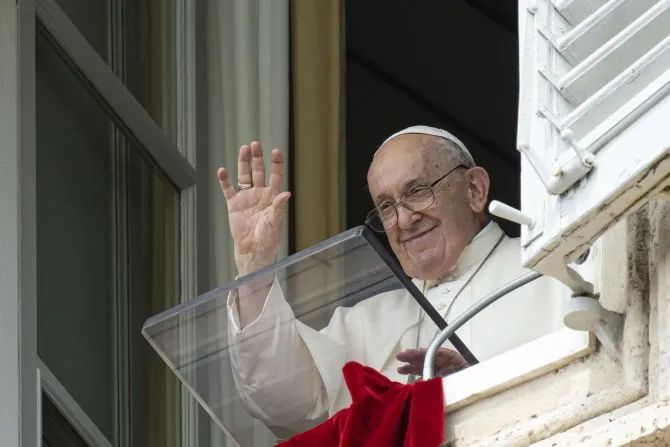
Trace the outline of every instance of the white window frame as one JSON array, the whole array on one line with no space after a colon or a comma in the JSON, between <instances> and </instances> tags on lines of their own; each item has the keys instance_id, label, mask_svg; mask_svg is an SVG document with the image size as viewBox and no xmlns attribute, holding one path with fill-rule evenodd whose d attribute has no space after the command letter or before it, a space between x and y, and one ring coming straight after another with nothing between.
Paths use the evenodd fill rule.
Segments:
<instances>
[{"instance_id":1,"label":"white window frame","mask_svg":"<svg viewBox=\"0 0 670 447\"><path fill-rule=\"evenodd\" d=\"M37 18L85 79L104 101L112 118L130 139L145 149L180 191L180 302L197 295L196 200L196 184L195 65L195 1L175 0L177 22L176 37L177 87L174 100L177 118L176 145L169 139L82 35L54 0L20 0L0 3L0 138L2 145L0 152L0 241L0 324L2 329L0 339L0 393L3 397L0 407L0 445L31 446L41 445L41 386L52 395L58 406L82 436L98 445L109 445L96 427L37 356L36 301L36 194L35 145L36 135L35 112L35 28ZM197 445L197 405L182 387L182 446Z\"/></svg>"},{"instance_id":2,"label":"white window frame","mask_svg":"<svg viewBox=\"0 0 670 447\"><path fill-rule=\"evenodd\" d=\"M0 445L25 447L38 445L38 409L36 357L36 291L35 170L34 35L35 31L34 0L0 1L0 117L0 207L3 211L0 215L0 338L0 396Z\"/></svg>"},{"instance_id":3,"label":"white window frame","mask_svg":"<svg viewBox=\"0 0 670 447\"><path fill-rule=\"evenodd\" d=\"M605 75L600 64L614 66L606 58L620 48L645 46L632 36L642 34L648 43L652 39L639 30L655 28L650 24L659 17L667 18L667 4L660 2L645 6L638 16L605 42L596 46L597 50L568 69L563 61L575 56L569 48L578 39L598 33L598 24L609 18L623 17L632 2L591 2L587 0L520 0L519 7L520 38L521 86L517 146L522 155L522 212L533 222L522 226L522 264L539 272L557 277L567 284L576 285L565 270L565 262L574 262L603 234L620 221L641 207L669 185L670 157L667 132L654 132L663 127L670 103L670 71L654 72L667 66L663 56L670 46L667 36L660 36L652 49L647 49L626 67ZM566 16L578 14L583 21L573 28L564 20ZM568 109L566 99L584 96L573 109ZM584 91L584 87L574 90L576 79L592 85ZM606 76L607 82L600 85L591 79ZM591 123L578 122L588 116ZM638 86L635 82L648 78Z\"/></svg>"},{"instance_id":4,"label":"white window frame","mask_svg":"<svg viewBox=\"0 0 670 447\"><path fill-rule=\"evenodd\" d=\"M84 411L51 371L39 358L37 364L39 383L38 393L40 393L38 407L41 407L41 394L42 390L46 394L56 407L87 444L93 447L114 447Z\"/></svg>"}]
</instances>

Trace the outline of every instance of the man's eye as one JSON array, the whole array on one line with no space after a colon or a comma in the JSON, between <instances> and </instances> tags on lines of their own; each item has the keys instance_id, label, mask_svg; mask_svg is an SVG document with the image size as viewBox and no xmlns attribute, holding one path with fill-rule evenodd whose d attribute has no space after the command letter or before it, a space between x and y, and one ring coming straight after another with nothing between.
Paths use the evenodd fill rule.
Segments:
<instances>
[{"instance_id":1,"label":"man's eye","mask_svg":"<svg viewBox=\"0 0 670 447\"><path fill-rule=\"evenodd\" d=\"M388 214L393 212L393 207L391 204L387 203L382 203L378 208L379 213L382 215L388 215Z\"/></svg>"},{"instance_id":2,"label":"man's eye","mask_svg":"<svg viewBox=\"0 0 670 447\"><path fill-rule=\"evenodd\" d=\"M410 197L421 197L430 194L430 188L426 187L419 187L411 190L408 195Z\"/></svg>"}]
</instances>

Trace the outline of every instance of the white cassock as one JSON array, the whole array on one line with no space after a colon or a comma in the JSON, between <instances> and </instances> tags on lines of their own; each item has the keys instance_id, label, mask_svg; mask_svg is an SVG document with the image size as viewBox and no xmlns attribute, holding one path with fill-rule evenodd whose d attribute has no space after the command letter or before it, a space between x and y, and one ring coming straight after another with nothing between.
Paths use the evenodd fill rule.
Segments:
<instances>
[{"instance_id":1,"label":"white cassock","mask_svg":"<svg viewBox=\"0 0 670 447\"><path fill-rule=\"evenodd\" d=\"M400 351L420 347L427 348L439 330L407 291L399 290L382 293L348 308L338 307L327 326L318 332L296 319L276 279L260 316L240 332L232 294L228 300L229 338L233 376L249 412L269 425L296 430L304 429L304 423L329 416L350 405L351 399L342 375L342 368L347 361L355 361L373 368L395 381L406 382L408 377L396 372L401 363L394 358ZM481 312L458 330L457 334L479 361L484 361L560 328L562 302L569 296L567 288L554 279L541 277L504 297ZM451 322L477 301L528 271L521 267L519 241L506 236L496 223L491 222L471 241L447 276L440 283L420 280L413 281L441 315L451 306L445 321Z\"/></svg>"}]
</instances>

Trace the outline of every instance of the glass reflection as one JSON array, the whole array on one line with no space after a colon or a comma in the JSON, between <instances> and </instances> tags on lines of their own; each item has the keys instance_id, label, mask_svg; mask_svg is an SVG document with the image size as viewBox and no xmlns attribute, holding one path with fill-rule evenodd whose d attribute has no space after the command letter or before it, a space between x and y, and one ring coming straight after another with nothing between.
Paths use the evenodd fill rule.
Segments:
<instances>
[{"instance_id":1,"label":"glass reflection","mask_svg":"<svg viewBox=\"0 0 670 447\"><path fill-rule=\"evenodd\" d=\"M342 380L341 369L347 361L353 360L376 367L395 380L406 381L408 376L397 373L394 362L388 362L386 357L394 355L394 346L401 338L408 346L415 343L421 308L377 251L370 243L368 230L361 227L349 231L185 304L150 319L144 327L144 335L180 378L185 382L231 439L243 446L250 446L262 436L284 438L311 427L350 403L350 397ZM240 312L238 299L247 303L256 300L262 314L251 321L245 321L244 311ZM378 350L366 348L359 339L371 337L389 341L389 345ZM429 317L422 320L425 335L435 333L438 327ZM395 324L401 317L406 324Z\"/></svg>"}]
</instances>

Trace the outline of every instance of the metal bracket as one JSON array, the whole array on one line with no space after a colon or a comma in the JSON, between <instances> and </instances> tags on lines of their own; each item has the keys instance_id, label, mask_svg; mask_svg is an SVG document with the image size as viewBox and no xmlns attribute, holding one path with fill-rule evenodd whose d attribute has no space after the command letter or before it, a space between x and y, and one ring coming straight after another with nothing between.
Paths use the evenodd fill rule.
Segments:
<instances>
[{"instance_id":1,"label":"metal bracket","mask_svg":"<svg viewBox=\"0 0 670 447\"><path fill-rule=\"evenodd\" d=\"M624 315L604 309L595 295L594 285L582 277L580 273L565 263L560 265L558 269L554 268L543 272L564 284L572 291L573 297L565 304L563 321L566 327L576 330L593 332L605 351L613 360L618 361L618 345L623 325ZM520 211L499 202L493 201L488 209L492 214L504 219L532 228L535 222L531 217L524 214ZM589 251L588 250L576 261L581 264L585 261Z\"/></svg>"},{"instance_id":2,"label":"metal bracket","mask_svg":"<svg viewBox=\"0 0 670 447\"><path fill-rule=\"evenodd\" d=\"M622 332L624 318L622 314L605 309L596 298L589 296L575 296L566 302L564 309L564 315L563 319L565 326L574 330L583 331L589 331L593 332L607 354L611 358L616 361L619 359L619 342Z\"/></svg>"}]
</instances>

